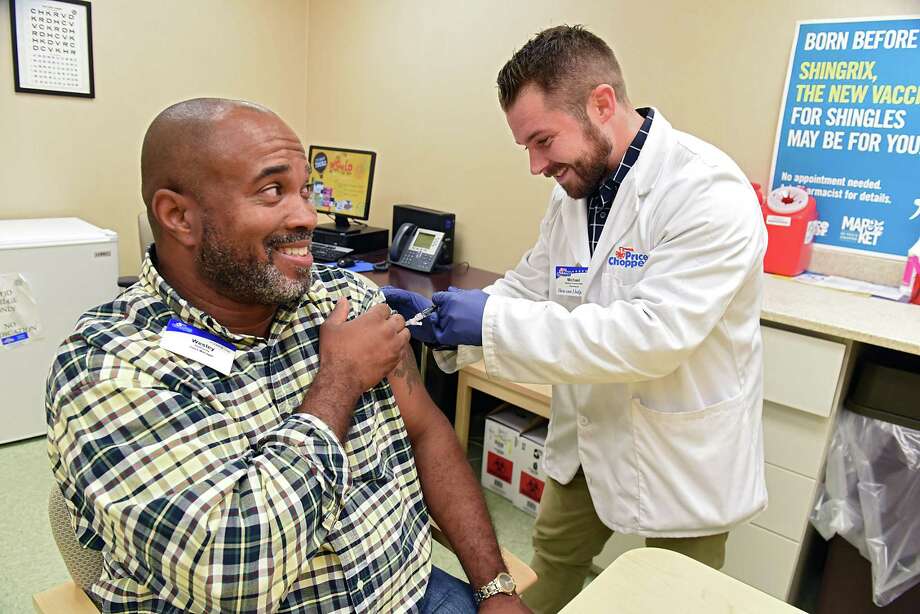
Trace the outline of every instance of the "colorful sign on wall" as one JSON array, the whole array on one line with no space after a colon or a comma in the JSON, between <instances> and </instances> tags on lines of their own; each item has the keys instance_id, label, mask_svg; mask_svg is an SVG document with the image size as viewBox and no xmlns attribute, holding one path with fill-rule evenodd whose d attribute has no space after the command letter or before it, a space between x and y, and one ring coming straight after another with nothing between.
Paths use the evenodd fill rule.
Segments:
<instances>
[{"instance_id":1,"label":"colorful sign on wall","mask_svg":"<svg viewBox=\"0 0 920 614\"><path fill-rule=\"evenodd\" d=\"M311 170L309 180L314 190L314 204L317 210L366 219L370 200L376 156L375 152L342 148L315 146L311 145L309 151Z\"/></svg>"},{"instance_id":2,"label":"colorful sign on wall","mask_svg":"<svg viewBox=\"0 0 920 614\"><path fill-rule=\"evenodd\" d=\"M772 188L791 185L803 187L817 199L819 218L815 243L903 259L920 235L920 15L908 17L799 22L790 58L783 103L777 133L770 184Z\"/></svg>"}]
</instances>

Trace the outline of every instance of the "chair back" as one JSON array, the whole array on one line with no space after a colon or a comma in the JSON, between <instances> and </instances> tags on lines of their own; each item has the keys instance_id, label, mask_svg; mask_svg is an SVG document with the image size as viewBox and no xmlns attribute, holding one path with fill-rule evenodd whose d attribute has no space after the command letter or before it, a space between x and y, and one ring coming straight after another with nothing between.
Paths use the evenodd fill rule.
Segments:
<instances>
[{"instance_id":1,"label":"chair back","mask_svg":"<svg viewBox=\"0 0 920 614\"><path fill-rule=\"evenodd\" d=\"M78 585L88 592L90 586L102 575L102 553L82 546L77 539L71 521L71 517L59 488L55 483L52 487L49 498L48 509L52 533L59 551L72 578Z\"/></svg>"}]
</instances>

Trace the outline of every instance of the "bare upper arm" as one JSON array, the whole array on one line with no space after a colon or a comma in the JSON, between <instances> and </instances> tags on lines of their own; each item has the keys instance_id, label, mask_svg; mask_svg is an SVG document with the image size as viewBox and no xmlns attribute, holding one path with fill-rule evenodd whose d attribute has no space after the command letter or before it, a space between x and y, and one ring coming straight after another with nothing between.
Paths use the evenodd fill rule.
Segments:
<instances>
[{"instance_id":1,"label":"bare upper arm","mask_svg":"<svg viewBox=\"0 0 920 614\"><path fill-rule=\"evenodd\" d=\"M407 344L403 351L400 362L388 377L401 415L406 426L411 441L415 444L432 425L432 421L442 421L447 420L435 404L426 390L415 362L415 356L411 347Z\"/></svg>"}]
</instances>

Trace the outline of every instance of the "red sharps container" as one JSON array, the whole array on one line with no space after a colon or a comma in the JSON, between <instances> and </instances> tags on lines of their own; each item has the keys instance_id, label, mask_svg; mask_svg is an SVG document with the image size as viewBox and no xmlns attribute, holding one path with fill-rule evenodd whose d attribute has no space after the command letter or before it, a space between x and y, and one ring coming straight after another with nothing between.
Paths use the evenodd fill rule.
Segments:
<instances>
[{"instance_id":1,"label":"red sharps container","mask_svg":"<svg viewBox=\"0 0 920 614\"><path fill-rule=\"evenodd\" d=\"M813 239L817 218L816 200L803 189L795 187L781 187L772 191L761 206L768 234L768 246L764 261L765 272L789 276L795 276L805 271L810 262L813 245Z\"/></svg>"}]
</instances>

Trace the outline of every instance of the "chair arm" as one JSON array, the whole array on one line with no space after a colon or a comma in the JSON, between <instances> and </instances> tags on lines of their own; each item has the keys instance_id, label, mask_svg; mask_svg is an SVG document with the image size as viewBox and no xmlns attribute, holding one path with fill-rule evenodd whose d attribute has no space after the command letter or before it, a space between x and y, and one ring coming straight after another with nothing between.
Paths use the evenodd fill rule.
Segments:
<instances>
[{"instance_id":1,"label":"chair arm","mask_svg":"<svg viewBox=\"0 0 920 614\"><path fill-rule=\"evenodd\" d=\"M57 614L65 612L69 614L99 614L99 611L83 590L72 580L68 581L44 591L33 595L33 605L38 614Z\"/></svg>"}]
</instances>

